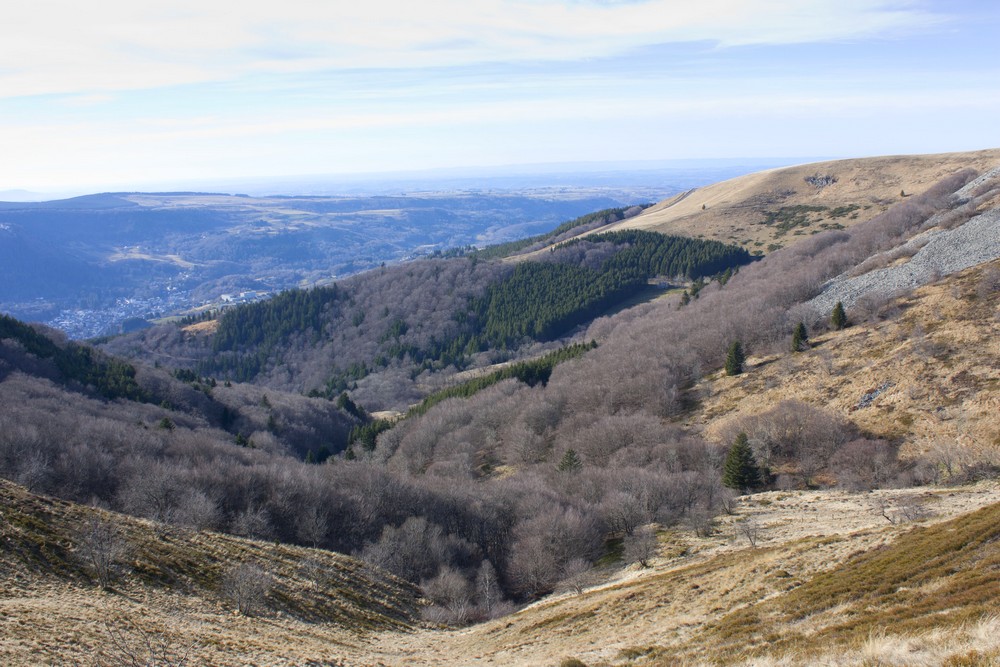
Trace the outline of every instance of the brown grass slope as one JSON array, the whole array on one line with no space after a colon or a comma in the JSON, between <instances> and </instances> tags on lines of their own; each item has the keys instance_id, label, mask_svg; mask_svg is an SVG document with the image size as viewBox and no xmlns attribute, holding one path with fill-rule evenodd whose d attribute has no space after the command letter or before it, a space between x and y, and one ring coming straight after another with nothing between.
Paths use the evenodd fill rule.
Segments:
<instances>
[{"instance_id":1,"label":"brown grass slope","mask_svg":"<svg viewBox=\"0 0 1000 667\"><path fill-rule=\"evenodd\" d=\"M588 665L662 665L745 664L763 657L784 660L789 664L863 664L862 644L871 633L885 632L896 639L932 628L953 630L953 641L939 639L940 649L964 653L965 645L957 642L959 628L992 615L992 600L1000 589L996 522L1000 517L1000 489L994 481L958 488L921 489L918 499L928 515L917 523L888 524L880 514L877 500L893 506L913 500L913 490L884 490L861 495L834 491L771 492L741 499L733 516L723 517L711 538L670 531L661 535L661 555L649 569L629 568L613 581L581 593L550 597L514 615L468 629L384 635L369 660L388 665L557 665L570 656ZM747 517L763 526L757 548L751 548L736 528ZM817 660L818 656L855 651L842 662ZM910 661L869 664L929 664L910 657Z\"/></svg>"},{"instance_id":2,"label":"brown grass slope","mask_svg":"<svg viewBox=\"0 0 1000 667\"><path fill-rule=\"evenodd\" d=\"M415 621L416 591L411 585L345 556L323 551L256 541L208 532L190 532L29 493L21 487L0 479L0 663L9 665L50 664L125 664L126 645L149 656L149 646L160 647L159 654L189 655L189 664L303 664L311 660L329 664L350 646L379 630L411 628ZM254 564L266 573L270 588L253 618L236 613L233 600L223 592L223 581L235 565ZM96 571L86 554L87 534L94 523L112 527L122 551L107 591L97 585Z\"/></svg>"},{"instance_id":3,"label":"brown grass slope","mask_svg":"<svg viewBox=\"0 0 1000 667\"><path fill-rule=\"evenodd\" d=\"M789 244L799 237L828 229L847 227L872 218L907 196L920 193L943 178L963 168L970 168L983 172L1000 164L1000 148L973 152L864 158L815 163L758 172L693 190L659 203L635 217L599 230L640 229L739 244L751 251L764 253Z\"/></svg>"},{"instance_id":4,"label":"brown grass slope","mask_svg":"<svg viewBox=\"0 0 1000 667\"><path fill-rule=\"evenodd\" d=\"M903 456L936 452L1000 463L1000 292L994 285L1000 272L1000 259L948 277L887 302L873 321L861 321L845 329L814 335L809 350L749 357L747 374L730 378L718 373L705 377L691 392L699 407L686 416L687 424L705 430L710 437L720 438L730 420L759 413L789 398L823 407L853 422L869 435L903 442ZM888 383L888 387L869 405L858 408L862 395Z\"/></svg>"},{"instance_id":5,"label":"brown grass slope","mask_svg":"<svg viewBox=\"0 0 1000 667\"><path fill-rule=\"evenodd\" d=\"M762 653L797 653L801 658L828 653L839 645L848 648L861 646L873 632L889 630L896 635L914 634L925 630L968 626L996 613L996 600L1000 587L1000 505L993 505L938 525L916 528L902 535L891 544L858 554L837 566L815 576L786 593L725 615L702 630L690 642L698 653L710 646L718 661L726 662ZM994 647L983 660L1000 658L1000 649Z\"/></svg>"}]
</instances>

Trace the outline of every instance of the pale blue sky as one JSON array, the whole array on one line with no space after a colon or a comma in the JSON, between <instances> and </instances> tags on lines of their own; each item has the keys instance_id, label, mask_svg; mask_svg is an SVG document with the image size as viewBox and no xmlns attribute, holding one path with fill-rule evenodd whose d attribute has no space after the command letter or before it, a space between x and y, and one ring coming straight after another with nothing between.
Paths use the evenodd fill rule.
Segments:
<instances>
[{"instance_id":1,"label":"pale blue sky","mask_svg":"<svg viewBox=\"0 0 1000 667\"><path fill-rule=\"evenodd\" d=\"M260 3L230 0L111 1L37 0L2 10L0 32L0 190L134 189L215 179L412 170L431 168L583 161L742 157L849 156L970 150L1000 146L1000 3L857 0L429 0L425 2L306 0Z\"/></svg>"}]
</instances>

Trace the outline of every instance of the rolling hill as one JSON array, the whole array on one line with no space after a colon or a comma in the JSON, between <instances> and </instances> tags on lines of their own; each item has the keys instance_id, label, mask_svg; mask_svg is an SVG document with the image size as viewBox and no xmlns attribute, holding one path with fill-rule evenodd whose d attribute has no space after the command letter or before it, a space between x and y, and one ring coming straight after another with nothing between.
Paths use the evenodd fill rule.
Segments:
<instances>
[{"instance_id":1,"label":"rolling hill","mask_svg":"<svg viewBox=\"0 0 1000 667\"><path fill-rule=\"evenodd\" d=\"M638 217L614 225L611 229L641 229L741 244L750 251L765 253L786 246L804 236L825 230L846 228L875 217L892 205L923 191L946 176L965 168L983 172L1000 164L1000 148L975 152L863 158L814 163L763 171L687 191L651 207Z\"/></svg>"}]
</instances>

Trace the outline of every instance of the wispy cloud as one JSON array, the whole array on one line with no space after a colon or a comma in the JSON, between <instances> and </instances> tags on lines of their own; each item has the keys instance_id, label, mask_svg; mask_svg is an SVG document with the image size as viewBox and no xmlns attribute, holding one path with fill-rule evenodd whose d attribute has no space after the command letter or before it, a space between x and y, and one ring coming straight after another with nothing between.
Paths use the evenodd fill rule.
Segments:
<instances>
[{"instance_id":1,"label":"wispy cloud","mask_svg":"<svg viewBox=\"0 0 1000 667\"><path fill-rule=\"evenodd\" d=\"M606 2L579 0L436 0L432 2L286 0L280 3L189 0L111 1L43 0L10 4L0 25L0 95L7 97L51 93L92 93L240 79L251 75L303 73L343 69L441 67L493 62L558 61L605 57L650 45L681 42L707 42L723 48L744 45L808 43L887 36L927 29L948 19L915 3L886 0L800 0L794 3L772 0L640 0L633 2Z\"/></svg>"},{"instance_id":2,"label":"wispy cloud","mask_svg":"<svg viewBox=\"0 0 1000 667\"><path fill-rule=\"evenodd\" d=\"M389 170L596 159L605 155L628 159L916 152L982 147L1000 143L994 120L1000 108L993 38L1000 25L1000 9L986 3L921 0L439 0L421 3L384 0L283 0L279 3L214 0L35 0L0 9L0 143L8 159L0 162L0 183L7 187L127 185L218 177Z\"/></svg>"}]
</instances>

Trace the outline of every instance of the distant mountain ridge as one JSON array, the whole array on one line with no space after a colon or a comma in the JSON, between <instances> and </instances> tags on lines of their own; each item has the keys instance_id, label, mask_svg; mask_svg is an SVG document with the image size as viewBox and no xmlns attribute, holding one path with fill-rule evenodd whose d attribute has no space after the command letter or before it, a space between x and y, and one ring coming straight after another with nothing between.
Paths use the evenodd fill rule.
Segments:
<instances>
[{"instance_id":1,"label":"distant mountain ridge","mask_svg":"<svg viewBox=\"0 0 1000 667\"><path fill-rule=\"evenodd\" d=\"M582 213L633 202L620 200L614 191L577 191L557 193L421 193L405 196L351 197L281 197L263 198L205 193L105 193L55 201L22 203L0 202L0 269L0 309L27 320L44 321L78 338L114 333L122 320L173 315L219 301L221 295L246 292L271 293L294 286L319 284L367 269L451 248L507 240L536 233Z\"/></svg>"}]
</instances>

